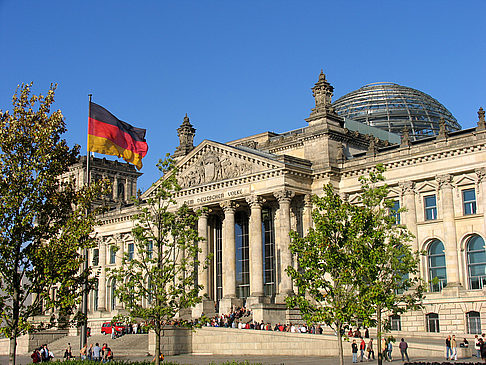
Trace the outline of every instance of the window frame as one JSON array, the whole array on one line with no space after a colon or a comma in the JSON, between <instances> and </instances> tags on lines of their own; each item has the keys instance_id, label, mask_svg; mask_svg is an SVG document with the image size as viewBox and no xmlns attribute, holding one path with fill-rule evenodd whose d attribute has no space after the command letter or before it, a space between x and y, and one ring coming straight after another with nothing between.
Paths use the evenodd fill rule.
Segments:
<instances>
[{"instance_id":1,"label":"window frame","mask_svg":"<svg viewBox=\"0 0 486 365\"><path fill-rule=\"evenodd\" d=\"M464 216L477 214L477 204L476 189L474 188L468 188L470 189L465 189L461 190L462 199L463 207L463 214ZM473 192L474 196L474 200L466 200L465 194L469 192ZM470 212L468 212L468 207L470 207Z\"/></svg>"},{"instance_id":2,"label":"window frame","mask_svg":"<svg viewBox=\"0 0 486 365\"><path fill-rule=\"evenodd\" d=\"M428 195L424 195L423 199L424 205L424 220L427 221L434 221L438 219L437 204L437 195L435 194L430 194ZM430 207L427 203L427 198L431 198L432 196L434 199L434 206L430 205ZM431 216L429 219L428 214L430 212L431 212Z\"/></svg>"},{"instance_id":3,"label":"window frame","mask_svg":"<svg viewBox=\"0 0 486 365\"><path fill-rule=\"evenodd\" d=\"M433 333L440 333L440 322L439 315L440 314L431 312L431 313L426 314L426 332ZM433 327L430 323L434 323ZM430 329L434 329L433 331Z\"/></svg>"}]
</instances>

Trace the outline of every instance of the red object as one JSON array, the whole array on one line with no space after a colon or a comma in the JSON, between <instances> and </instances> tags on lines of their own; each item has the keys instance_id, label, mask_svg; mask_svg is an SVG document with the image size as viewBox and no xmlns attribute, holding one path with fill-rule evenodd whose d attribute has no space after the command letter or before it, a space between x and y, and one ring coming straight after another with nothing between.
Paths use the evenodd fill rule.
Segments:
<instances>
[{"instance_id":1,"label":"red object","mask_svg":"<svg viewBox=\"0 0 486 365\"><path fill-rule=\"evenodd\" d=\"M114 327L117 332L124 332L126 328L126 326L122 323L118 322L112 325L112 323L110 322L105 322L104 324L103 322L101 329L101 333L106 335L107 334L111 334Z\"/></svg>"},{"instance_id":2,"label":"red object","mask_svg":"<svg viewBox=\"0 0 486 365\"><path fill-rule=\"evenodd\" d=\"M146 155L148 148L145 138L146 130L131 125L118 119L106 109L97 104L90 102L90 111L88 127L88 151L121 157L126 161L135 164L139 170L142 166L142 158Z\"/></svg>"}]
</instances>

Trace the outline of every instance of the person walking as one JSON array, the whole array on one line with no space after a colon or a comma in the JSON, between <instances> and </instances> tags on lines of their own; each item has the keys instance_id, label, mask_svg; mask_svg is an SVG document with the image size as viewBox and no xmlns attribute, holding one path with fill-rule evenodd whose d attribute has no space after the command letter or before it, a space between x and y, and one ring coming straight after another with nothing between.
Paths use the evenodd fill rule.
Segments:
<instances>
[{"instance_id":1,"label":"person walking","mask_svg":"<svg viewBox=\"0 0 486 365\"><path fill-rule=\"evenodd\" d=\"M371 356L375 361L375 357L373 347L373 340L374 339L370 338L367 349L368 355L368 361L371 360Z\"/></svg>"},{"instance_id":2,"label":"person walking","mask_svg":"<svg viewBox=\"0 0 486 365\"><path fill-rule=\"evenodd\" d=\"M66 348L65 350L64 357L65 361L69 361L72 357L72 349L70 343L68 343Z\"/></svg>"},{"instance_id":3,"label":"person walking","mask_svg":"<svg viewBox=\"0 0 486 365\"><path fill-rule=\"evenodd\" d=\"M405 342L404 338L402 338L400 344L399 343L399 348L401 353L402 361L405 361L405 356L408 363L409 361L409 357L407 352L408 346L407 342Z\"/></svg>"},{"instance_id":4,"label":"person walking","mask_svg":"<svg viewBox=\"0 0 486 365\"><path fill-rule=\"evenodd\" d=\"M381 347L382 357L385 362L387 359L387 342L386 338L383 337L381 340Z\"/></svg>"},{"instance_id":5,"label":"person walking","mask_svg":"<svg viewBox=\"0 0 486 365\"><path fill-rule=\"evenodd\" d=\"M481 337L480 340L480 352L482 360L486 363L486 341L485 343Z\"/></svg>"},{"instance_id":6,"label":"person walking","mask_svg":"<svg viewBox=\"0 0 486 365\"><path fill-rule=\"evenodd\" d=\"M457 343L455 337L455 335L453 335L451 341L451 360L453 360L457 361Z\"/></svg>"},{"instance_id":7,"label":"person walking","mask_svg":"<svg viewBox=\"0 0 486 365\"><path fill-rule=\"evenodd\" d=\"M389 339L388 342L387 347L387 351L388 361L392 362L392 355L393 345L391 339Z\"/></svg>"},{"instance_id":8,"label":"person walking","mask_svg":"<svg viewBox=\"0 0 486 365\"><path fill-rule=\"evenodd\" d=\"M479 336L477 335L475 335L475 345L476 355L477 359L481 358L481 356L480 345L481 345Z\"/></svg>"},{"instance_id":9,"label":"person walking","mask_svg":"<svg viewBox=\"0 0 486 365\"><path fill-rule=\"evenodd\" d=\"M452 357L451 340L451 336L449 335L446 339L445 343L446 345L446 360L448 360Z\"/></svg>"},{"instance_id":10,"label":"person walking","mask_svg":"<svg viewBox=\"0 0 486 365\"><path fill-rule=\"evenodd\" d=\"M87 344L85 344L80 351L80 356L81 360L86 360L87 356Z\"/></svg>"},{"instance_id":11,"label":"person walking","mask_svg":"<svg viewBox=\"0 0 486 365\"><path fill-rule=\"evenodd\" d=\"M353 339L352 348L352 355L353 363L357 363L358 362L357 360L358 346L355 339L354 341Z\"/></svg>"},{"instance_id":12,"label":"person walking","mask_svg":"<svg viewBox=\"0 0 486 365\"><path fill-rule=\"evenodd\" d=\"M93 348L93 360L96 361L100 361L101 359L101 348L97 342Z\"/></svg>"},{"instance_id":13,"label":"person walking","mask_svg":"<svg viewBox=\"0 0 486 365\"><path fill-rule=\"evenodd\" d=\"M364 359L365 355L366 344L363 338L361 336L360 348L359 346L360 350L360 362L363 362L363 357Z\"/></svg>"}]
</instances>

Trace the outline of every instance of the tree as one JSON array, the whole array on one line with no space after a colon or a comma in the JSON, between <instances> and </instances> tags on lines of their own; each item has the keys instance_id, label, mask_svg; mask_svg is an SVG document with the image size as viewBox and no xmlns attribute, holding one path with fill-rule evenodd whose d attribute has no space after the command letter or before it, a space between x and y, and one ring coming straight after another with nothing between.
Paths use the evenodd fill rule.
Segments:
<instances>
[{"instance_id":1,"label":"tree","mask_svg":"<svg viewBox=\"0 0 486 365\"><path fill-rule=\"evenodd\" d=\"M394 211L392 200L388 198L389 192L388 186L384 183L385 179L383 175L385 168L379 164L369 175L360 177L362 192L360 196L361 208L364 223L363 241L362 251L358 254L362 257L365 268L363 271L360 296L369 308L373 308L374 316L365 318L365 322L372 326L376 324L378 337L377 345L378 355L378 364L382 363L381 341L382 333L382 316L385 312L395 315L420 308L424 292L426 288L423 281L419 276L419 252L413 252L410 245L413 236L404 225L397 224L397 216L405 211L405 207ZM389 327L387 322L385 328Z\"/></svg>"},{"instance_id":2,"label":"tree","mask_svg":"<svg viewBox=\"0 0 486 365\"><path fill-rule=\"evenodd\" d=\"M86 214L88 206L100 193L100 184L76 191L74 181L60 178L78 158L79 145L71 149L61 137L66 128L61 111L49 112L54 99L55 84L51 86L46 96L30 94L32 84L22 84L13 97L13 111L0 112L0 227L0 310L2 322L0 332L10 339L10 363L15 364L17 337L29 331L43 326L56 325L71 318L79 301L83 283L89 273L79 269L82 261L81 249L92 244L91 234L95 223L94 213ZM33 324L32 316L50 309L56 309L57 316L51 316L48 323ZM52 288L56 288L57 294L51 295Z\"/></svg>"},{"instance_id":3,"label":"tree","mask_svg":"<svg viewBox=\"0 0 486 365\"><path fill-rule=\"evenodd\" d=\"M358 207L347 202L334 192L333 186L329 184L324 186L324 197L312 196L314 208L312 215L314 224L305 237L301 237L297 232L291 231L290 251L297 257L298 265L302 270L296 270L292 267L287 268L287 272L293 280L298 290L297 294L286 299L288 307L298 307L304 319L309 323L324 323L335 331L338 341L340 364L344 365L342 337L347 324L352 323L357 316L361 317L368 313L362 302L356 299L360 288L360 282L357 278L356 269L361 265L360 258L354 253L362 243L359 238L362 226Z\"/></svg>"},{"instance_id":4,"label":"tree","mask_svg":"<svg viewBox=\"0 0 486 365\"><path fill-rule=\"evenodd\" d=\"M294 281L299 292L293 297L287 298L287 305L299 308L305 320L312 323L323 322L333 328L338 338L340 364L344 364L342 341L345 327L358 319L368 326L378 325L379 341L381 337L381 315L384 310L399 313L418 306L422 297L423 287L417 275L418 265L418 253L413 253L409 245L412 236L404 226L396 224L396 212L392 211L393 202L387 198L389 191L388 186L383 183L383 166L378 166L369 176L360 178L361 190L357 204L352 204L342 199L335 191L331 184L324 186L324 197L313 196L314 209L312 214L314 225L305 237L301 237L295 232L291 232L291 252L296 255L300 271L290 267L286 270ZM378 340L378 352L381 344Z\"/></svg>"},{"instance_id":5,"label":"tree","mask_svg":"<svg viewBox=\"0 0 486 365\"><path fill-rule=\"evenodd\" d=\"M176 203L172 196L180 189L176 179L176 172L173 161L168 157L157 165L163 176L145 201L135 201L139 212L134 217L135 226L132 230L136 252L133 257L125 253L120 267L110 270L110 276L116 280L116 296L123 303L130 319L143 319L156 334L155 357L156 364L159 364L162 331L165 325L185 309L193 306L203 300L198 294L203 287L196 282L197 270L205 268L206 262L198 262L198 243L200 239L196 227L199 214L191 211L186 204L176 209Z\"/></svg>"}]
</instances>

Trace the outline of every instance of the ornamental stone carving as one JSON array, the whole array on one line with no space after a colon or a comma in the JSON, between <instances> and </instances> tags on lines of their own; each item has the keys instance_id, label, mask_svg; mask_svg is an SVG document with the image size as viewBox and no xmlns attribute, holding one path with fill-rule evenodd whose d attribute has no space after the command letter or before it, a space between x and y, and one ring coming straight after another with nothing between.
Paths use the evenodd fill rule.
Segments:
<instances>
[{"instance_id":1,"label":"ornamental stone carving","mask_svg":"<svg viewBox=\"0 0 486 365\"><path fill-rule=\"evenodd\" d=\"M403 181L405 182L401 182L398 184L401 190L401 194L403 195L410 194L415 194L415 183L412 181Z\"/></svg>"},{"instance_id":2,"label":"ornamental stone carving","mask_svg":"<svg viewBox=\"0 0 486 365\"><path fill-rule=\"evenodd\" d=\"M444 175L440 175L436 176L436 180L440 189L445 188L451 188L453 187L452 182L452 175L448 174L442 174Z\"/></svg>"},{"instance_id":3,"label":"ornamental stone carving","mask_svg":"<svg viewBox=\"0 0 486 365\"><path fill-rule=\"evenodd\" d=\"M291 200L295 195L295 193L291 191L287 190L283 190L275 192L273 194L278 201L279 203L286 202L290 202Z\"/></svg>"},{"instance_id":4,"label":"ornamental stone carving","mask_svg":"<svg viewBox=\"0 0 486 365\"><path fill-rule=\"evenodd\" d=\"M478 182L481 183L484 179L486 175L486 168L478 168L474 170L478 178Z\"/></svg>"},{"instance_id":5,"label":"ornamental stone carving","mask_svg":"<svg viewBox=\"0 0 486 365\"><path fill-rule=\"evenodd\" d=\"M180 183L181 187L185 188L227 179L234 178L244 175L249 174L253 172L253 166L250 162L241 160L240 159L223 154L218 154L213 151L207 151L202 157L186 170L182 172L178 178Z\"/></svg>"},{"instance_id":6,"label":"ornamental stone carving","mask_svg":"<svg viewBox=\"0 0 486 365\"><path fill-rule=\"evenodd\" d=\"M263 202L263 198L261 196L253 195L252 196L246 197L246 201L250 207L250 208L255 206L256 207L261 206Z\"/></svg>"},{"instance_id":7,"label":"ornamental stone carving","mask_svg":"<svg viewBox=\"0 0 486 365\"><path fill-rule=\"evenodd\" d=\"M226 214L228 212L230 213L235 211L236 207L236 203L234 201L230 201L228 200L220 203L220 206Z\"/></svg>"}]
</instances>

